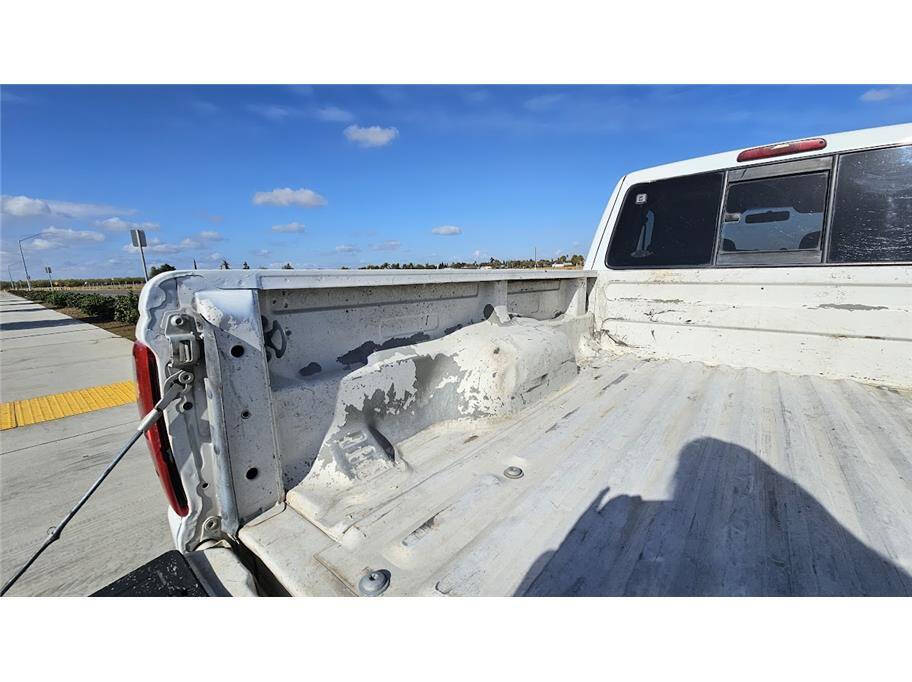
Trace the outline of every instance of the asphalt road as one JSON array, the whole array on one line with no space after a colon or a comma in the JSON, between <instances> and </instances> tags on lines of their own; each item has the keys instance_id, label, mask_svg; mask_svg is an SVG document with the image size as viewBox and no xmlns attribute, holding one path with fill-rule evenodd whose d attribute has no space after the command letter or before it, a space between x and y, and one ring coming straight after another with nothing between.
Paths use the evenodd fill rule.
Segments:
<instances>
[{"instance_id":1,"label":"asphalt road","mask_svg":"<svg viewBox=\"0 0 912 682\"><path fill-rule=\"evenodd\" d=\"M55 525L83 494L130 435L138 420L136 406L127 405L11 429L0 432L0 578L4 583L43 541L49 528ZM139 441L67 528L59 541L50 547L8 594L13 595L88 595L172 547L166 516L166 504L143 441ZM5 402L131 379L130 341L3 292L0 296L0 392Z\"/></svg>"}]
</instances>

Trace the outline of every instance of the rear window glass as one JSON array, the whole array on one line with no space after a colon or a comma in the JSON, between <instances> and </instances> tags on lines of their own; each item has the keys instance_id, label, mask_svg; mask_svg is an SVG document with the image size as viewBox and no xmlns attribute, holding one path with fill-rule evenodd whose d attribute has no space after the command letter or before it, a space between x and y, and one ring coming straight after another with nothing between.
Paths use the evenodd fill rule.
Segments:
<instances>
[{"instance_id":1,"label":"rear window glass","mask_svg":"<svg viewBox=\"0 0 912 682\"><path fill-rule=\"evenodd\" d=\"M828 262L861 262L912 261L912 146L899 147L846 154L840 158L835 193Z\"/></svg>"},{"instance_id":2,"label":"rear window glass","mask_svg":"<svg viewBox=\"0 0 912 682\"><path fill-rule=\"evenodd\" d=\"M828 179L828 172L769 178L735 183L729 186L723 217L721 251L726 252L767 251L787 251L819 248L825 210Z\"/></svg>"},{"instance_id":3,"label":"rear window glass","mask_svg":"<svg viewBox=\"0 0 912 682\"><path fill-rule=\"evenodd\" d=\"M717 172L669 179L636 185L629 190L612 238L607 260L609 266L634 267L669 267L707 264L711 262L722 189L723 173Z\"/></svg>"}]
</instances>

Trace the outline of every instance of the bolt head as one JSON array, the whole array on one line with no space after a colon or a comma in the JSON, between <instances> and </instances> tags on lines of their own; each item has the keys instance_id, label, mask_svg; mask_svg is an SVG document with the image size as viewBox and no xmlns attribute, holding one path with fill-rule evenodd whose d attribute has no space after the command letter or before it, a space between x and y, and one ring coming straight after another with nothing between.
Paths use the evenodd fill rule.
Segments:
<instances>
[{"instance_id":1,"label":"bolt head","mask_svg":"<svg viewBox=\"0 0 912 682\"><path fill-rule=\"evenodd\" d=\"M379 596L389 587L391 574L388 570L382 569L377 570L372 570L361 578L358 584L358 591L361 596L372 597Z\"/></svg>"},{"instance_id":2,"label":"bolt head","mask_svg":"<svg viewBox=\"0 0 912 682\"><path fill-rule=\"evenodd\" d=\"M519 467L511 466L506 468L503 473L505 477L512 479L517 479L522 478L524 474L523 470Z\"/></svg>"}]
</instances>

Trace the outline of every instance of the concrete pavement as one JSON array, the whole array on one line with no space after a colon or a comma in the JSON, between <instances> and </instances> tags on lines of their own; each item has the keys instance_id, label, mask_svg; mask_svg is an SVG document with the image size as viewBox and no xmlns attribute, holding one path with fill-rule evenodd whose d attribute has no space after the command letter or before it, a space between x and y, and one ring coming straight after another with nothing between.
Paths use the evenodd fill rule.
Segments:
<instances>
[{"instance_id":1,"label":"concrete pavement","mask_svg":"<svg viewBox=\"0 0 912 682\"><path fill-rule=\"evenodd\" d=\"M136 426L138 417L135 405L126 405L0 431L0 578L4 582L44 540L47 530L62 518L104 468ZM62 534L11 591L10 595L87 595L172 547L166 516L166 504L144 443L141 439ZM0 400L7 402L97 386L132 379L131 343L106 331L49 310L40 305L2 292L0 296Z\"/></svg>"}]
</instances>

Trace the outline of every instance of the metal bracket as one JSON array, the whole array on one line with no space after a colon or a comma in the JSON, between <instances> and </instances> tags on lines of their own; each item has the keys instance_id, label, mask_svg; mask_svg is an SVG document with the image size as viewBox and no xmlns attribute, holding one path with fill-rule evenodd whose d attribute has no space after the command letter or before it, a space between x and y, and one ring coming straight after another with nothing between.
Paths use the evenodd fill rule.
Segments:
<instances>
[{"instance_id":1,"label":"metal bracket","mask_svg":"<svg viewBox=\"0 0 912 682\"><path fill-rule=\"evenodd\" d=\"M171 316L168 320L165 332L170 344L171 352L170 365L175 368L186 368L197 364L201 357L199 336L196 327L196 323L193 317L183 314L177 314Z\"/></svg>"}]
</instances>

